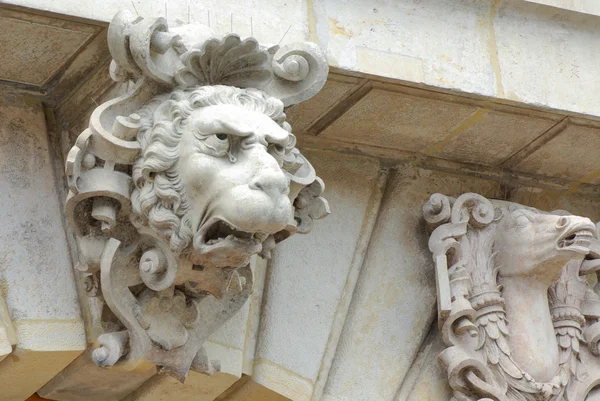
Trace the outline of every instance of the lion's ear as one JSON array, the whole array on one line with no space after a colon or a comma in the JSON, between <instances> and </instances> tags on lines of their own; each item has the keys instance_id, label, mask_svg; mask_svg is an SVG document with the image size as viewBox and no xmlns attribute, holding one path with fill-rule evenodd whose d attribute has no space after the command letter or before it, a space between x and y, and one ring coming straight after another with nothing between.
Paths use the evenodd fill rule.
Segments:
<instances>
[{"instance_id":1,"label":"lion's ear","mask_svg":"<svg viewBox=\"0 0 600 401\"><path fill-rule=\"evenodd\" d=\"M291 200L293 201L301 190L305 187L313 183L316 178L316 173L314 168L302 154L295 148L295 152L290 153L295 157L293 162L288 161L284 163L283 169L288 177L290 178L290 191L289 195Z\"/></svg>"},{"instance_id":2,"label":"lion's ear","mask_svg":"<svg viewBox=\"0 0 600 401\"><path fill-rule=\"evenodd\" d=\"M153 118L154 123L165 120L172 120L174 116L173 115L173 111L177 103L176 101L172 100L167 100L157 107L154 113Z\"/></svg>"}]
</instances>

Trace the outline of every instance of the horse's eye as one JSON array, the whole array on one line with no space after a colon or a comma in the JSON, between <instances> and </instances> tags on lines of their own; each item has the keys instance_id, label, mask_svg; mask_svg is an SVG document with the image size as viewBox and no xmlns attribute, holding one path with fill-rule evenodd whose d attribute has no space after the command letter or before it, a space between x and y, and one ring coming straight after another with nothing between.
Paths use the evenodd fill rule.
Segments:
<instances>
[{"instance_id":1,"label":"horse's eye","mask_svg":"<svg viewBox=\"0 0 600 401\"><path fill-rule=\"evenodd\" d=\"M569 219L565 216L563 216L559 218L556 224L557 228L563 228L567 226L569 222Z\"/></svg>"},{"instance_id":2,"label":"horse's eye","mask_svg":"<svg viewBox=\"0 0 600 401\"><path fill-rule=\"evenodd\" d=\"M523 215L520 215L516 217L514 223L516 224L514 225L521 228L526 227L531 223L531 222L527 216Z\"/></svg>"}]
</instances>

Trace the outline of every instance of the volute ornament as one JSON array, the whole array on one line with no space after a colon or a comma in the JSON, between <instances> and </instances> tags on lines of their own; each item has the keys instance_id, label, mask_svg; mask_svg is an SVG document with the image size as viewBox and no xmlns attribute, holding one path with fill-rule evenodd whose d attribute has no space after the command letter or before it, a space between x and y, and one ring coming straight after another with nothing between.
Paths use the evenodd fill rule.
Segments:
<instances>
[{"instance_id":1,"label":"volute ornament","mask_svg":"<svg viewBox=\"0 0 600 401\"><path fill-rule=\"evenodd\" d=\"M130 91L97 107L67 157L66 170L69 192L66 204L67 217L77 239L82 259L80 269L86 274L85 287L89 296L101 296L105 303L103 314L104 333L98 337L92 357L97 366L132 370L152 363L183 382L190 368L211 375L219 366L208 359L202 346L209 336L243 306L252 291L252 273L249 266L252 255L268 257L277 243L296 233L309 233L314 221L329 214L328 202L323 198L324 184L298 149L283 107L306 100L317 93L326 81L328 66L322 51L312 43L264 48L253 38L243 39L233 33L218 39L208 27L193 24L170 29L163 18L143 19L123 10L114 17L107 35L112 56L111 75L114 80L135 83Z\"/></svg>"},{"instance_id":2,"label":"volute ornament","mask_svg":"<svg viewBox=\"0 0 600 401\"><path fill-rule=\"evenodd\" d=\"M597 280L595 274L600 268L600 246L596 226L587 218L571 215L563 211L548 213L510 202L491 200L475 193L466 193L455 199L441 194L433 194L423 208L424 217L431 231L429 245L435 264L438 298L438 323L446 348L438 357L447 371L449 383L456 401L584 401L592 389L600 383L600 362L598 344L600 337L600 299L594 284Z\"/></svg>"}]
</instances>

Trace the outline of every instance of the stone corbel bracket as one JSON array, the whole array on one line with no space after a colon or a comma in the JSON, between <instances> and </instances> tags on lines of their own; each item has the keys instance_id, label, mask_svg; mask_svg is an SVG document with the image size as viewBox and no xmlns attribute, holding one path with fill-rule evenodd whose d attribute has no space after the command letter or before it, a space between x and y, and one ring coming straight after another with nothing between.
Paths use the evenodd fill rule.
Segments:
<instances>
[{"instance_id":1,"label":"stone corbel bracket","mask_svg":"<svg viewBox=\"0 0 600 401\"><path fill-rule=\"evenodd\" d=\"M92 113L89 126L79 137L67 156L66 173L69 190L66 206L67 219L76 236L80 252L79 269L86 273L86 287L89 296L102 296L106 306L102 321L105 331L94 345L93 360L98 366L132 370L155 365L183 382L190 368L210 375L217 367L208 361L202 345L211 334L242 307L252 291L252 273L248 265L249 254L216 247L214 251L191 257L190 248L200 241L198 232L184 245L172 235L189 216L177 215L185 189L182 183L172 178L173 170L158 184L154 175L140 175L134 183L135 170L151 155L143 154L149 137L140 137L155 129L154 124L167 122L169 132L183 129L174 125L180 116L167 96L181 97L205 87L213 87L218 105L235 96L252 98L259 106L266 101L265 114L281 108L281 117L274 117L269 127L280 142L268 144L266 151L278 159L280 172L268 175L280 185L285 181L288 188L273 192L270 182L248 183L249 188L289 199L291 215L285 217L285 227L276 232L272 223L262 225L255 231L245 224L243 230L226 220L217 225L233 243L229 248L251 249L266 258L276 243L295 233L309 233L314 221L329 215L329 205L322 195L325 187L312 166L298 150L282 107L299 103L315 95L324 86L328 71L327 60L319 47L311 43L264 47L252 38L243 39L234 33L218 38L206 25L189 25L170 28L164 18L144 19L122 10L113 18L108 31L109 48L112 56L111 77L118 82L133 82L132 88L124 95L101 104ZM146 203L157 199L147 196L148 187L164 198L157 205L158 215L150 215ZM205 134L216 143L202 148L213 155L223 134ZM131 194L135 191L146 199L134 210ZM173 157L173 150L163 149L162 159ZM167 208L172 208L172 214L159 215ZM236 158L228 154L230 164L236 164ZM199 245L211 248L213 242ZM181 200L173 201L176 191ZM198 221L205 221L204 216L196 216ZM167 223L176 228L163 229ZM230 265L224 264L232 254Z\"/></svg>"},{"instance_id":2,"label":"stone corbel bracket","mask_svg":"<svg viewBox=\"0 0 600 401\"><path fill-rule=\"evenodd\" d=\"M447 370L449 383L457 400L464 401L584 401L589 393L600 381L600 363L598 345L600 338L600 296L582 276L600 271L600 243L596 229L589 219L558 211L548 213L506 201L491 201L477 194L467 193L455 199L441 194L433 194L423 208L423 215L430 231L429 247L435 264L438 304L438 323L446 348L439 354L439 360ZM522 340L537 336L531 343ZM536 329L531 331L531 322L536 322ZM519 333L515 340L511 335L512 331ZM540 353L539 343L545 347ZM527 294L521 290L527 286Z\"/></svg>"}]
</instances>

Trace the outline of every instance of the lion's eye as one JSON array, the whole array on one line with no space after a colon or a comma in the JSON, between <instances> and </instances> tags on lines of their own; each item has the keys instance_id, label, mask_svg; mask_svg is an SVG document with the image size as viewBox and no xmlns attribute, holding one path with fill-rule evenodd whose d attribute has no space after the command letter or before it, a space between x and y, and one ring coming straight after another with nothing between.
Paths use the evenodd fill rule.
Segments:
<instances>
[{"instance_id":1,"label":"lion's eye","mask_svg":"<svg viewBox=\"0 0 600 401\"><path fill-rule=\"evenodd\" d=\"M269 154L273 156L278 162L280 166L280 168L283 164L283 160L285 156L285 147L279 144L278 144L273 143L269 144L268 149Z\"/></svg>"},{"instance_id":2,"label":"lion's eye","mask_svg":"<svg viewBox=\"0 0 600 401\"><path fill-rule=\"evenodd\" d=\"M285 151L285 149L282 145L278 144L271 144L269 147L272 152L278 155L283 155Z\"/></svg>"},{"instance_id":3,"label":"lion's eye","mask_svg":"<svg viewBox=\"0 0 600 401\"><path fill-rule=\"evenodd\" d=\"M207 147L214 156L218 156L220 157L225 156L230 149L231 143L229 135L222 133L207 135L203 140L204 145Z\"/></svg>"}]
</instances>

